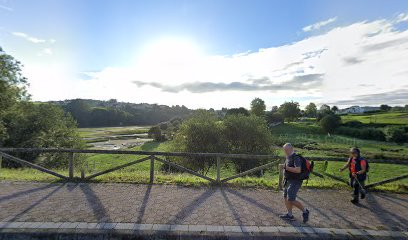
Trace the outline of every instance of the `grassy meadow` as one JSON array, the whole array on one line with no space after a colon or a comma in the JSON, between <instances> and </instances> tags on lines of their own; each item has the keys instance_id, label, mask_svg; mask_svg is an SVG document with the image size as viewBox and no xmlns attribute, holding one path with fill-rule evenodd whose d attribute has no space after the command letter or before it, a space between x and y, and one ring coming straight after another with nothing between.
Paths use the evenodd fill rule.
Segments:
<instances>
[{"instance_id":1,"label":"grassy meadow","mask_svg":"<svg viewBox=\"0 0 408 240\"><path fill-rule=\"evenodd\" d=\"M394 143L358 139L336 135L329 136L323 132L313 119L305 119L304 121L288 123L271 128L274 144L271 153L283 156L280 146L287 142L293 143L298 152L309 158L318 157L335 157L345 160L329 162L327 169L323 169L323 162L316 162L315 168L316 172L325 172L334 175L348 181L347 170L341 173L337 170L343 166L346 160L348 151L352 146L358 146L362 151L362 155L369 159L395 159L408 161L408 145L398 145ZM87 143L89 148L96 148L103 149L121 144L121 149L125 149L149 151L171 151L171 142L154 142L146 138L149 126L131 126L129 127L83 128L78 129L80 135ZM79 177L81 168L88 175L133 161L145 156L106 154L76 154L77 159L75 167L75 176ZM150 162L147 161L94 178L92 182L113 182L148 183L149 177ZM173 171L167 172L160 171L162 164L156 161L155 166L155 182L162 184L178 184L192 186L209 185L208 181L188 174ZM235 179L227 183L228 186L257 187L276 189L278 184L278 171L277 166L263 171L263 177L248 176ZM0 172L0 180L38 181L43 182L60 181L52 176L29 168L13 169L2 168ZM408 114L391 112L371 115L352 115L342 116L343 122L356 120L366 123L397 124L407 124ZM408 173L408 165L380 163L370 163L370 170L368 183L373 183L378 181ZM349 188L346 184L326 177L323 179L313 175L307 183L307 187L322 188ZM376 187L375 190L382 190L408 193L408 178L400 181ZM222 165L221 178L232 176L235 172L231 165L227 161ZM215 179L217 169L213 168L206 175ZM57 172L68 175L68 169L56 169ZM94 143L111 143L101 147ZM139 144L133 144L135 140Z\"/></svg>"},{"instance_id":2,"label":"grassy meadow","mask_svg":"<svg viewBox=\"0 0 408 240\"><path fill-rule=\"evenodd\" d=\"M408 125L408 112L387 112L383 113L375 113L369 114L371 113L361 114L350 114L342 116L342 120L343 122L354 121L359 121L365 124L378 124L399 125Z\"/></svg>"}]
</instances>

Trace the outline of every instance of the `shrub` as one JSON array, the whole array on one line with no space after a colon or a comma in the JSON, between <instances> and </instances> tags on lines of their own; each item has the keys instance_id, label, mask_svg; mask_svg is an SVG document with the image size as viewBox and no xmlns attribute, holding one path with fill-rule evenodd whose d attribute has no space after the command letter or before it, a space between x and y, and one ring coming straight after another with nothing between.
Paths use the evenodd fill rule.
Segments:
<instances>
[{"instance_id":1,"label":"shrub","mask_svg":"<svg viewBox=\"0 0 408 240\"><path fill-rule=\"evenodd\" d=\"M235 116L227 116L223 122L223 134L228 147L228 152L236 154L267 154L271 153L272 137L270 131L267 129L265 120L263 118L252 115L251 116L235 115ZM245 159L236 159L232 162L237 172L242 172L263 164L265 164L265 160Z\"/></svg>"},{"instance_id":2,"label":"shrub","mask_svg":"<svg viewBox=\"0 0 408 240\"><path fill-rule=\"evenodd\" d=\"M150 128L148 132L148 136L149 138L153 138L156 141L161 141L165 140L165 138L160 127L161 126L154 126Z\"/></svg>"},{"instance_id":3,"label":"shrub","mask_svg":"<svg viewBox=\"0 0 408 240\"><path fill-rule=\"evenodd\" d=\"M408 135L406 132L404 127L400 127L390 126L392 127L387 127L385 130L388 142L389 141L396 142L396 143L401 144L407 142L408 142Z\"/></svg>"},{"instance_id":4,"label":"shrub","mask_svg":"<svg viewBox=\"0 0 408 240\"><path fill-rule=\"evenodd\" d=\"M198 110L193 116L182 123L179 130L176 134L172 143L172 149L176 151L198 153L214 153L225 152L225 144L222 135L222 125L217 120L215 114L204 110ZM173 160L184 166L204 174L215 164L215 159L206 157L196 157L192 158L174 158Z\"/></svg>"},{"instance_id":5,"label":"shrub","mask_svg":"<svg viewBox=\"0 0 408 240\"><path fill-rule=\"evenodd\" d=\"M325 116L319 121L320 125L325 132L328 133L332 133L336 128L340 126L341 122L341 118L339 116L332 114L330 114Z\"/></svg>"},{"instance_id":6,"label":"shrub","mask_svg":"<svg viewBox=\"0 0 408 240\"><path fill-rule=\"evenodd\" d=\"M283 123L284 121L284 116L281 114L277 112L268 112L266 115L266 120L269 126L270 124Z\"/></svg>"},{"instance_id":7,"label":"shrub","mask_svg":"<svg viewBox=\"0 0 408 240\"><path fill-rule=\"evenodd\" d=\"M359 121L355 120L354 120L347 122L343 124L344 126L349 127L357 128L358 127L362 127L363 125L363 123Z\"/></svg>"}]
</instances>

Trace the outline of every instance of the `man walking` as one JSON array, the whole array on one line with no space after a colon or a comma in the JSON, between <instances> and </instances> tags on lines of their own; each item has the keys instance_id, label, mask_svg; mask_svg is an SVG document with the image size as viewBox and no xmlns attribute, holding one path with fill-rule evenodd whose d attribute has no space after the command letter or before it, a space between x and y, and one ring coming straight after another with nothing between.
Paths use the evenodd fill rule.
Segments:
<instances>
[{"instance_id":1,"label":"man walking","mask_svg":"<svg viewBox=\"0 0 408 240\"><path fill-rule=\"evenodd\" d=\"M300 202L296 200L297 193L301 187L303 181L301 180L302 164L302 160L300 156L295 153L294 148L290 143L286 143L283 147L285 154L286 158L284 174L285 179L284 180L284 202L287 209L287 214L279 216L283 219L292 221L294 218L292 211L293 205L302 211L303 221L305 224L309 219L309 210L305 208Z\"/></svg>"}]
</instances>

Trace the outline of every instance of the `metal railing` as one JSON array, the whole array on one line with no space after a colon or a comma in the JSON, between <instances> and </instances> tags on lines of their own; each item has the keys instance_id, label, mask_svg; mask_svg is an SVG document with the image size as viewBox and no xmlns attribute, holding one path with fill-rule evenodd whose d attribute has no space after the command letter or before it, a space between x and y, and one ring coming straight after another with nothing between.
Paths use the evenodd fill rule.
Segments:
<instances>
[{"instance_id":1,"label":"metal railing","mask_svg":"<svg viewBox=\"0 0 408 240\"><path fill-rule=\"evenodd\" d=\"M146 161L150 161L150 183L154 183L154 165L155 161L161 162L179 170L204 179L216 184L221 184L246 175L261 171L275 165L279 165L279 182L278 186L281 190L283 179L283 164L284 158L274 155L260 155L238 154L210 153L164 152L137 151L127 150L103 150L81 149L36 148L0 148L0 159L3 158L13 161L40 171L68 181L74 180L74 162L75 154L117 154L126 155L145 156L145 157L86 176L84 171L81 169L81 179L87 180ZM28 153L26 152L41 153L70 153L68 164L68 177L54 171L40 166L9 154L16 153ZM162 157L189 157L193 158L197 157L212 158L216 158L216 178L211 178L181 165ZM271 162L225 178L221 178L221 167L223 159L246 159L249 161L264 159L272 160ZM309 160L318 161L325 161L324 172L313 172L313 174L321 178L329 178L349 184L344 179L325 172L329 161L347 161L343 158L330 158L314 157ZM408 174L388 179L375 183L370 184L365 186L368 188L408 178ZM408 164L406 161L390 160L370 160L370 162L379 163L391 163Z\"/></svg>"}]
</instances>

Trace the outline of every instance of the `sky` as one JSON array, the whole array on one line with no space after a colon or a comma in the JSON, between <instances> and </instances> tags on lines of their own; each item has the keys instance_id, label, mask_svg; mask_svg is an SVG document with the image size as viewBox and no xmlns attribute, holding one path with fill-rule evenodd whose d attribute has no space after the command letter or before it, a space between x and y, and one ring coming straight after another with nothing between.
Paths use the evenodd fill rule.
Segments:
<instances>
[{"instance_id":1,"label":"sky","mask_svg":"<svg viewBox=\"0 0 408 240\"><path fill-rule=\"evenodd\" d=\"M23 73L28 79L30 92L33 101L43 101L79 98L107 100L112 99L136 103L153 103L171 105L184 105L191 108L249 107L252 98L259 97L265 101L268 108L293 100L304 106L311 102L334 105L344 108L352 105L377 106L381 104L398 105L408 104L408 0L382 0L302 1L288 0L284 1L198 0L147 1L59 0L0 0L0 47L23 63Z\"/></svg>"}]
</instances>

